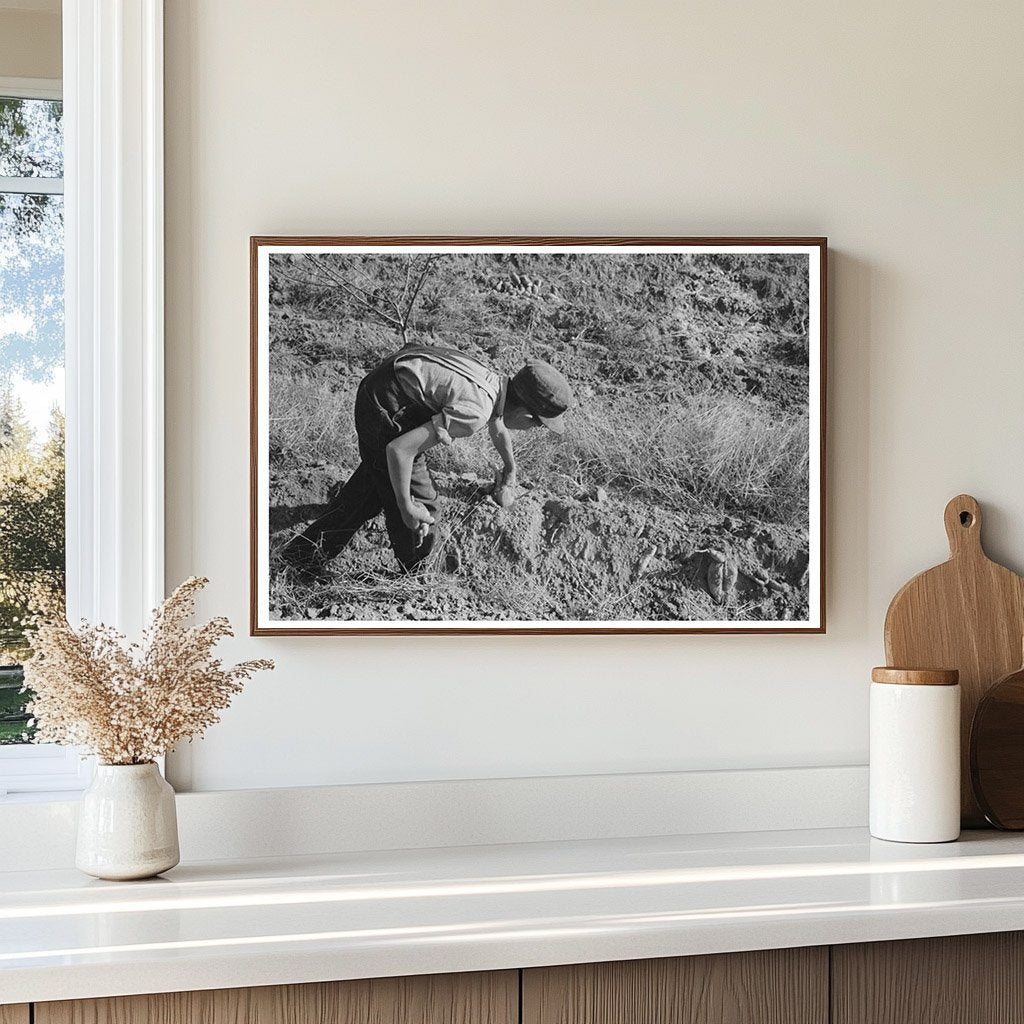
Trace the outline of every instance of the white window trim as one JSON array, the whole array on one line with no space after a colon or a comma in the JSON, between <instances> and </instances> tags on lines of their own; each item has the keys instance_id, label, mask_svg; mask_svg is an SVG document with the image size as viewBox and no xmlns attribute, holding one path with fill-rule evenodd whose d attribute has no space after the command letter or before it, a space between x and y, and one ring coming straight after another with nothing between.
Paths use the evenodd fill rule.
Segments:
<instances>
[{"instance_id":1,"label":"white window trim","mask_svg":"<svg viewBox=\"0 0 1024 1024\"><path fill-rule=\"evenodd\" d=\"M67 395L68 617L103 621L136 636L163 593L163 178L162 0L63 0L65 150Z\"/></svg>"},{"instance_id":2,"label":"white window trim","mask_svg":"<svg viewBox=\"0 0 1024 1024\"><path fill-rule=\"evenodd\" d=\"M10 177L0 176L0 192L35 195L46 194L62 194L64 190L63 178L45 177ZM0 89L0 97L5 95Z\"/></svg>"},{"instance_id":3,"label":"white window trim","mask_svg":"<svg viewBox=\"0 0 1024 1024\"><path fill-rule=\"evenodd\" d=\"M63 89L65 137L65 247L67 585L68 618L105 622L135 636L164 593L163 279L163 0L63 0ZM8 748L0 762L0 792L53 792L83 787L91 775L91 766L72 751L43 747L29 753L22 746ZM42 80L4 80L26 90Z\"/></svg>"},{"instance_id":4,"label":"white window trim","mask_svg":"<svg viewBox=\"0 0 1024 1024\"><path fill-rule=\"evenodd\" d=\"M80 791L87 786L92 777L94 764L92 758L84 758L75 750L50 744L0 745L0 799L10 793L46 793Z\"/></svg>"}]
</instances>

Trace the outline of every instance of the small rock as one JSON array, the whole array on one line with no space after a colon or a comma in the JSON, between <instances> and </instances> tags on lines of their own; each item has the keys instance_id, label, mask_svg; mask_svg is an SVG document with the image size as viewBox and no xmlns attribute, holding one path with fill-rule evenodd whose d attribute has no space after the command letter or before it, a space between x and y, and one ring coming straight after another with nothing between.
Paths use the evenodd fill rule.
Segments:
<instances>
[{"instance_id":1,"label":"small rock","mask_svg":"<svg viewBox=\"0 0 1024 1024\"><path fill-rule=\"evenodd\" d=\"M728 562L726 565L723 584L726 591L730 593L735 590L738 580L739 568L736 562Z\"/></svg>"},{"instance_id":2,"label":"small rock","mask_svg":"<svg viewBox=\"0 0 1024 1024\"><path fill-rule=\"evenodd\" d=\"M724 568L722 563L716 562L712 562L708 569L706 580L708 591L714 601L718 604L723 604L725 599L724 582Z\"/></svg>"},{"instance_id":3,"label":"small rock","mask_svg":"<svg viewBox=\"0 0 1024 1024\"><path fill-rule=\"evenodd\" d=\"M640 575L646 572L652 561L657 553L657 548L651 545L648 550L641 560L636 571L636 575Z\"/></svg>"},{"instance_id":4,"label":"small rock","mask_svg":"<svg viewBox=\"0 0 1024 1024\"><path fill-rule=\"evenodd\" d=\"M729 561L723 553L712 550L707 552L709 557L706 579L708 592L717 604L725 604L734 590L738 576L736 564Z\"/></svg>"},{"instance_id":5,"label":"small rock","mask_svg":"<svg viewBox=\"0 0 1024 1024\"><path fill-rule=\"evenodd\" d=\"M601 487L597 487L594 492L594 500L599 504L604 503L608 498L607 490Z\"/></svg>"}]
</instances>

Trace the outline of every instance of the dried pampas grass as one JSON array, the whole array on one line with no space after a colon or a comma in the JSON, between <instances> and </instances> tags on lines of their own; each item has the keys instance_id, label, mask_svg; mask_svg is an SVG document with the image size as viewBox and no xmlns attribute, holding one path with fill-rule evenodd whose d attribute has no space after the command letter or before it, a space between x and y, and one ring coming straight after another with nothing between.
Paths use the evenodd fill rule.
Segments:
<instances>
[{"instance_id":1,"label":"dried pampas grass","mask_svg":"<svg viewBox=\"0 0 1024 1024\"><path fill-rule=\"evenodd\" d=\"M272 660L250 660L226 669L212 650L221 639L234 635L226 618L220 616L201 626L185 625L195 611L195 598L209 580L195 577L185 580L155 612L140 644L128 644L125 636L110 627L83 622L76 631L63 617L36 621L32 643L34 654L25 664L25 688L35 695L27 707L36 720L35 740L85 748L107 765L146 764L185 739L195 737L212 725L253 672L274 668Z\"/></svg>"}]
</instances>

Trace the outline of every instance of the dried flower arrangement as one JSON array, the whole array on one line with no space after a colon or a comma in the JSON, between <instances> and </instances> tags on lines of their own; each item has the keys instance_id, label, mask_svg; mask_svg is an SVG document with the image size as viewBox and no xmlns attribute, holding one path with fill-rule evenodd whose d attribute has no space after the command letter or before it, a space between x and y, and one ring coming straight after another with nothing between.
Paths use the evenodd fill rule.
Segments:
<instances>
[{"instance_id":1,"label":"dried flower arrangement","mask_svg":"<svg viewBox=\"0 0 1024 1024\"><path fill-rule=\"evenodd\" d=\"M32 642L34 654L25 664L25 688L35 694L27 708L37 719L36 741L86 748L108 765L148 764L183 739L195 737L213 724L253 672L274 668L272 660L250 660L226 669L212 650L221 639L234 635L226 618L218 617L203 625L189 626L197 595L209 581L195 576L185 581L155 610L141 642L129 645L124 635L110 627L83 622L77 631L62 617L36 620Z\"/></svg>"}]
</instances>

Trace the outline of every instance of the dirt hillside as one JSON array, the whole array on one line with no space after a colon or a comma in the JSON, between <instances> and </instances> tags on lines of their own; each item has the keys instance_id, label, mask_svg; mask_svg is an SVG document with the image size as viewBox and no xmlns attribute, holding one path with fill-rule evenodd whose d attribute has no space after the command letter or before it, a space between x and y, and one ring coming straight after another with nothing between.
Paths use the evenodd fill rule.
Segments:
<instances>
[{"instance_id":1,"label":"dirt hillside","mask_svg":"<svg viewBox=\"0 0 1024 1024\"><path fill-rule=\"evenodd\" d=\"M555 363L571 378L580 401L563 442L539 430L517 442L522 492L513 507L502 511L488 498L496 456L480 435L427 456L442 499L441 540L422 573L399 573L380 521L370 524L333 564L329 578L312 589L292 579L272 553L316 514L357 464L351 404L359 379L396 345L396 337L295 257L276 268L271 303L271 476L272 614L286 619L701 620L799 619L807 617L808 571L806 283L801 265L729 257L607 264L575 256L507 259L482 255L455 257L431 269L415 326L417 339L456 346L511 374L531 354ZM402 267L363 264L338 270L387 290Z\"/></svg>"}]
</instances>

